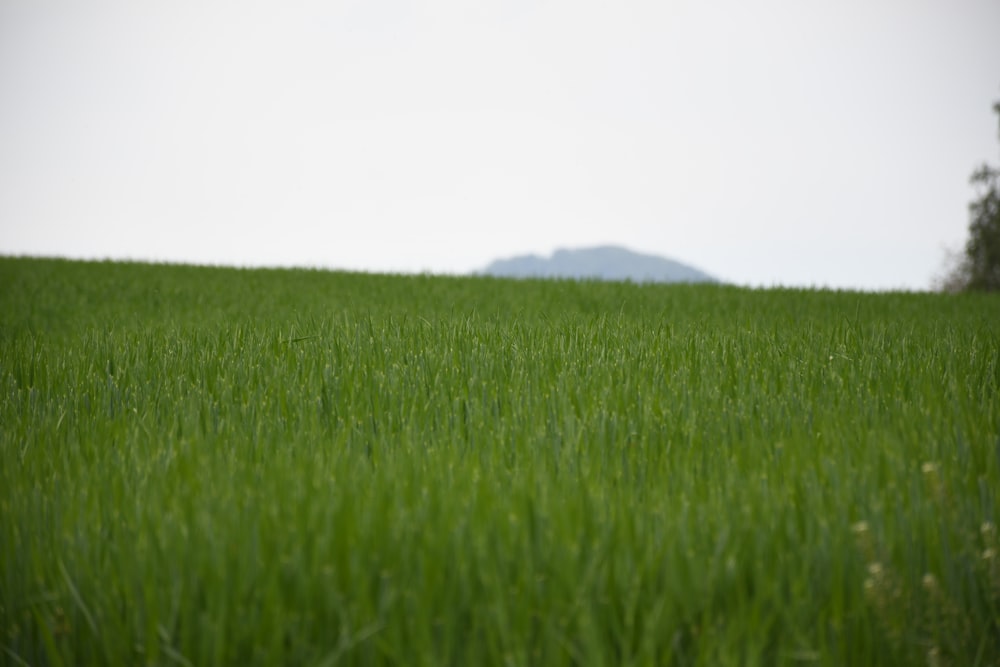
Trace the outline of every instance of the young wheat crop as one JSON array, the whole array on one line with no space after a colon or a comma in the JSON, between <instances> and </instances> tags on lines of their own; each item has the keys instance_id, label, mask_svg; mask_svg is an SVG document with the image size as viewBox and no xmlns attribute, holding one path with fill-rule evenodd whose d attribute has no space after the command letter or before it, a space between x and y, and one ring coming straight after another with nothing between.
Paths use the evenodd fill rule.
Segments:
<instances>
[{"instance_id":1,"label":"young wheat crop","mask_svg":"<svg viewBox=\"0 0 1000 667\"><path fill-rule=\"evenodd\" d=\"M1000 501L1000 301L989 295L890 294L354 274L313 271L247 270L6 258L0 266L0 664L568 665L997 664L1000 659L1000 584L996 532Z\"/></svg>"}]
</instances>

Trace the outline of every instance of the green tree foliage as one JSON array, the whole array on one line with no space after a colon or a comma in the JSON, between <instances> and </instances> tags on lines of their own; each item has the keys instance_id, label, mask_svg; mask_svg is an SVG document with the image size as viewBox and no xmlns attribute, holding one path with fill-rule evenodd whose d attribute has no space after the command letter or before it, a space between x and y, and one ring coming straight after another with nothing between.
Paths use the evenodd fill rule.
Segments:
<instances>
[{"instance_id":1,"label":"green tree foliage","mask_svg":"<svg viewBox=\"0 0 1000 667\"><path fill-rule=\"evenodd\" d=\"M963 255L944 283L944 288L952 290L961 289L991 291L1000 289L1000 170L984 163L972 175L970 181L977 189L979 197L970 204L970 217L969 236ZM992 107L1000 117L1000 100Z\"/></svg>"},{"instance_id":2,"label":"green tree foliage","mask_svg":"<svg viewBox=\"0 0 1000 667\"><path fill-rule=\"evenodd\" d=\"M971 220L970 227L970 237L966 245L966 254L969 267L969 289L992 290L1000 290L1000 169L996 169L984 164L972 176L972 182L982 188L982 195L970 205ZM1000 102L994 107L1000 115Z\"/></svg>"}]
</instances>

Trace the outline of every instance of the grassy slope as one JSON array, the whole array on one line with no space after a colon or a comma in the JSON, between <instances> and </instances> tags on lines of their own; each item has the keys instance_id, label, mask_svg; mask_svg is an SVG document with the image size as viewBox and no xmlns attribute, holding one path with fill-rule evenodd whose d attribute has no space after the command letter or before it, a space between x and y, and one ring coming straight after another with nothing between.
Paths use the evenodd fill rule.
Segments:
<instances>
[{"instance_id":1,"label":"grassy slope","mask_svg":"<svg viewBox=\"0 0 1000 667\"><path fill-rule=\"evenodd\" d=\"M0 661L59 664L680 664L910 664L936 657L943 664L996 664L1000 657L1000 569L995 524L1000 506L1000 302L996 297L743 290L717 286L669 286L390 276L7 259L0 265Z\"/></svg>"}]
</instances>

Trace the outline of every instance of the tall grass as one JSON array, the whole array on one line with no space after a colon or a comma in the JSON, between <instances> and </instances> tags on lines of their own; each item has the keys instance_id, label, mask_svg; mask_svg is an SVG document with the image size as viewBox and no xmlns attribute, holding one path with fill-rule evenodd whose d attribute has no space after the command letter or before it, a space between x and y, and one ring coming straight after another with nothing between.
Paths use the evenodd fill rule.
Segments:
<instances>
[{"instance_id":1,"label":"tall grass","mask_svg":"<svg viewBox=\"0 0 1000 667\"><path fill-rule=\"evenodd\" d=\"M10 664L691 665L969 665L1000 664L1000 566L996 533L1000 484L1000 301L988 295L889 294L344 274L309 271L261 271L7 258L0 260L0 661Z\"/></svg>"}]
</instances>

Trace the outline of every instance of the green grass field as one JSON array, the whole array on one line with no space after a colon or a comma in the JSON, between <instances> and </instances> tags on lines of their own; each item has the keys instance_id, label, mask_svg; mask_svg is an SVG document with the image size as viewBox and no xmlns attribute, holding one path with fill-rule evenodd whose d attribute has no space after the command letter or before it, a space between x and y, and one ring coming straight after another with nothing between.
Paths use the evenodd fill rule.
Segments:
<instances>
[{"instance_id":1,"label":"green grass field","mask_svg":"<svg viewBox=\"0 0 1000 667\"><path fill-rule=\"evenodd\" d=\"M314 271L245 270L1 258L0 263L0 665L999 665L1000 652L1000 296L892 294L352 274Z\"/></svg>"}]
</instances>

